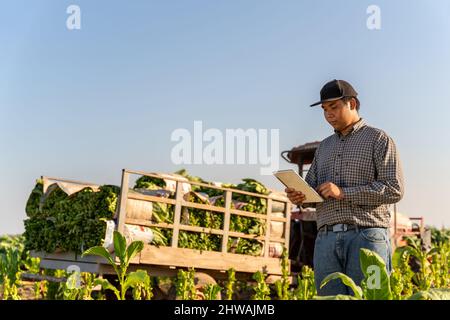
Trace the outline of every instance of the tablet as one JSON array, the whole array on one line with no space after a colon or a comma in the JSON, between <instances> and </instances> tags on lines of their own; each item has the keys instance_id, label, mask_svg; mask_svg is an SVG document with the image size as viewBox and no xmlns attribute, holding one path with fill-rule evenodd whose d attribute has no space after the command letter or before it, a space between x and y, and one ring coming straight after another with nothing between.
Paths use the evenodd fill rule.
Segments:
<instances>
[{"instance_id":1,"label":"tablet","mask_svg":"<svg viewBox=\"0 0 450 320\"><path fill-rule=\"evenodd\" d=\"M303 203L312 203L323 202L324 200L298 173L291 169L287 170L281 170L273 173L286 187L292 188L305 194L306 198Z\"/></svg>"}]
</instances>

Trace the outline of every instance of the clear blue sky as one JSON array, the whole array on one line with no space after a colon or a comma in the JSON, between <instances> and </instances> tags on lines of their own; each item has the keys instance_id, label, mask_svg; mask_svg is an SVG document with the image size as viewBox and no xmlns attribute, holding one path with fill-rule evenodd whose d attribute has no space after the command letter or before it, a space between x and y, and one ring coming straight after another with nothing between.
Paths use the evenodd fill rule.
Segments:
<instances>
[{"instance_id":1,"label":"clear blue sky","mask_svg":"<svg viewBox=\"0 0 450 320\"><path fill-rule=\"evenodd\" d=\"M321 140L332 133L320 110L309 108L308 104L317 100L321 86L330 79L337 78L349 80L360 94L362 116L372 125L384 129L395 139L402 157L406 180L406 194L398 208L411 216L423 215L430 224L450 226L450 214L446 200L450 191L450 145L448 129L450 90L450 2L446 0L422 1L263 1L202 1L198 0L158 1L31 1L2 1L0 13L0 166L2 182L0 186L0 233L17 233L23 231L24 206L37 177L47 175L104 183L119 184L121 168L130 168L150 171L171 172L180 168L171 163L171 132L177 128L193 129L193 120L202 120L206 128L280 128L280 148L284 150L309 141ZM237 182L240 178L253 177L273 187L282 188L271 176L259 176L259 166L219 166L194 165L185 167L192 173L210 180ZM81 7L81 30L70 31L66 28L67 8L72 3ZM381 8L381 30L368 31L366 8L373 3ZM282 168L294 167L281 160Z\"/></svg>"}]
</instances>

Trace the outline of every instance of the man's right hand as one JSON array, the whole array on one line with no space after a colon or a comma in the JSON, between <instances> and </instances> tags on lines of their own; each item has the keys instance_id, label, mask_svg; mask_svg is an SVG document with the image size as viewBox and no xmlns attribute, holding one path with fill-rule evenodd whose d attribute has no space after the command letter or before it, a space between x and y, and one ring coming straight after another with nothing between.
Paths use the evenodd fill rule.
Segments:
<instances>
[{"instance_id":1,"label":"man's right hand","mask_svg":"<svg viewBox=\"0 0 450 320\"><path fill-rule=\"evenodd\" d=\"M303 193L292 188L286 188L285 191L287 194L288 199L294 204L297 205L302 205L302 203L306 200L306 196Z\"/></svg>"}]
</instances>

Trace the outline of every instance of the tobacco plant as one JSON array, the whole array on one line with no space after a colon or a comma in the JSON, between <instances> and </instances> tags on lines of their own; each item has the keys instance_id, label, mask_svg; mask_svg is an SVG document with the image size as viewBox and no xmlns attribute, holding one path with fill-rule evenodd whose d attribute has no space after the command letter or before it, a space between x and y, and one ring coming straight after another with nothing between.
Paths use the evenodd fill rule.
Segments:
<instances>
[{"instance_id":1,"label":"tobacco plant","mask_svg":"<svg viewBox=\"0 0 450 320\"><path fill-rule=\"evenodd\" d=\"M93 283L96 285L101 285L104 290L110 290L114 292L118 300L125 300L127 290L146 283L148 279L148 275L146 271L142 270L138 270L127 274L127 270L132 259L143 249L144 245L143 241L134 241L127 247L125 237L115 230L113 238L115 257L106 250L106 248L99 246L93 247L85 251L82 256L93 255L104 258L115 271L118 278L119 285L119 289L118 289L106 279L98 279ZM115 258L116 256L119 260L119 264L116 265Z\"/></svg>"}]
</instances>

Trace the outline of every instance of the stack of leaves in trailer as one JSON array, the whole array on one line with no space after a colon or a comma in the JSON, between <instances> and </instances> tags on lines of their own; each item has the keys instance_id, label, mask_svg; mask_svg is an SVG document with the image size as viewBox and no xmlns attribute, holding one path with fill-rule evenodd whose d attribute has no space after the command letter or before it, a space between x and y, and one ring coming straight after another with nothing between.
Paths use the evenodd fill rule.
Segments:
<instances>
[{"instance_id":1,"label":"stack of leaves in trailer","mask_svg":"<svg viewBox=\"0 0 450 320\"><path fill-rule=\"evenodd\" d=\"M120 188L116 186L108 185L101 186L96 190L90 187L84 188L72 194L68 194L56 184L51 185L44 193L43 180L38 180L26 204L26 212L28 217L25 221L25 245L27 250L34 250L50 252L61 251L71 251L81 253L84 249L101 244L105 235L106 225L103 219L112 219L115 211Z\"/></svg>"}]
</instances>

